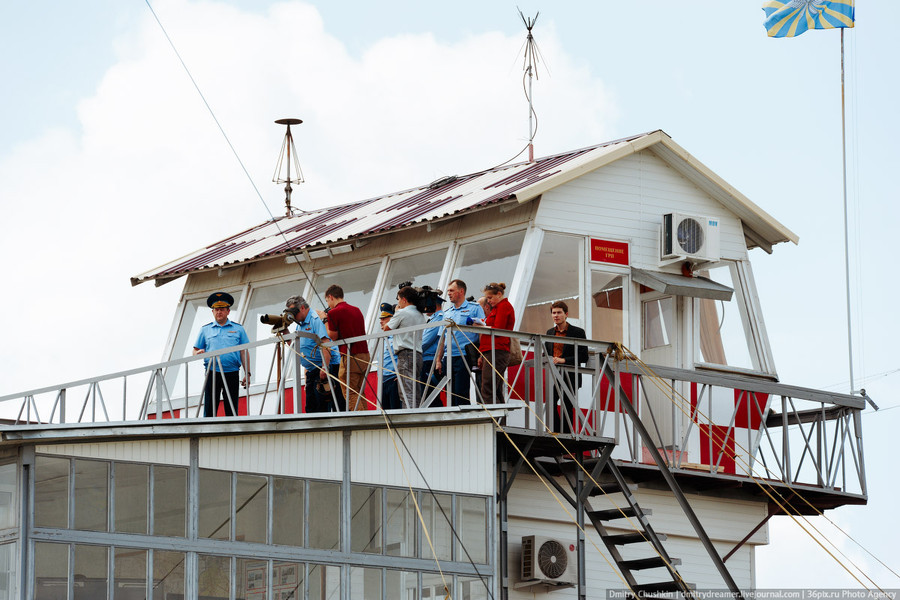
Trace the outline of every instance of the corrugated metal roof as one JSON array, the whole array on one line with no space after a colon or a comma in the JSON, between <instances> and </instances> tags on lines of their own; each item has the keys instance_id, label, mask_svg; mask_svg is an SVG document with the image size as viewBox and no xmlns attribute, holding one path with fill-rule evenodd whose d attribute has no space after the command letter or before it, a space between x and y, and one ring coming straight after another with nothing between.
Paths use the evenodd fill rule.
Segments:
<instances>
[{"instance_id":1,"label":"corrugated metal roof","mask_svg":"<svg viewBox=\"0 0 900 600\"><path fill-rule=\"evenodd\" d=\"M131 278L133 286L148 280L168 281L194 271L225 267L366 236L443 218L515 198L520 202L525 202L584 173L647 147L660 143L680 151L676 155L693 159L661 131L641 134L528 162L498 167L467 175L441 180L432 184L400 192L269 221ZM794 235L742 196L734 198L728 189L729 199L734 199L738 207L746 205L748 215L760 217L771 230L756 232L771 243L797 239Z\"/></svg>"}]
</instances>

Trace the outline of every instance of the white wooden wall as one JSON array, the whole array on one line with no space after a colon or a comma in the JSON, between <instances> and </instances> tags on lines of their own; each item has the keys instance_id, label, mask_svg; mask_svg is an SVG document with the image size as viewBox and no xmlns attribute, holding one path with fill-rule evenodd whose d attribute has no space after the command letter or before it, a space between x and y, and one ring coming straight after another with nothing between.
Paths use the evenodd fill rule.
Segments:
<instances>
[{"instance_id":1,"label":"white wooden wall","mask_svg":"<svg viewBox=\"0 0 900 600\"><path fill-rule=\"evenodd\" d=\"M692 215L716 217L720 219L720 250L723 258L739 260L748 256L740 220L723 206L691 183L648 149L637 154L626 157L545 193L541 199L536 218L536 225L549 230L568 232L630 243L631 266L642 268L656 268L659 263L659 242L661 215L673 211Z\"/></svg>"}]
</instances>

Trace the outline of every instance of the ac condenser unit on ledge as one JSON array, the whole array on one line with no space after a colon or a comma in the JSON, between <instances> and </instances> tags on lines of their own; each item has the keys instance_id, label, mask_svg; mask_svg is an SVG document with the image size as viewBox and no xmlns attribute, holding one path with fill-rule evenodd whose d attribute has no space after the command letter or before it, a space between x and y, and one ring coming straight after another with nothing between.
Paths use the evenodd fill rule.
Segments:
<instances>
[{"instance_id":1,"label":"ac condenser unit on ledge","mask_svg":"<svg viewBox=\"0 0 900 600\"><path fill-rule=\"evenodd\" d=\"M576 558L570 544L554 539L534 535L522 537L522 581L514 587L522 587L541 584L552 586L574 586L577 582L577 569Z\"/></svg>"},{"instance_id":2,"label":"ac condenser unit on ledge","mask_svg":"<svg viewBox=\"0 0 900 600\"><path fill-rule=\"evenodd\" d=\"M693 262L700 262L717 261L720 257L719 230L719 218L688 215L674 212L663 214L662 221L660 247L660 260L664 262L674 262L680 260L689 260Z\"/></svg>"}]
</instances>

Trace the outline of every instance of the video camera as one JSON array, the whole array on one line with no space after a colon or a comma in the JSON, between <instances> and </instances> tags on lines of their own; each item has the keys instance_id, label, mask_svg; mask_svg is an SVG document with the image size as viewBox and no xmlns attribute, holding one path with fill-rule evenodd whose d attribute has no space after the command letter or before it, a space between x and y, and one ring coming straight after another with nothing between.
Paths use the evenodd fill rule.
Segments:
<instances>
[{"instance_id":1,"label":"video camera","mask_svg":"<svg viewBox=\"0 0 900 600\"><path fill-rule=\"evenodd\" d=\"M442 292L429 286L413 287L411 282L404 282L399 284L398 289L406 287L412 287L417 293L417 297L415 305L419 312L424 313L429 311L433 312L437 306L437 299L441 296Z\"/></svg>"}]
</instances>

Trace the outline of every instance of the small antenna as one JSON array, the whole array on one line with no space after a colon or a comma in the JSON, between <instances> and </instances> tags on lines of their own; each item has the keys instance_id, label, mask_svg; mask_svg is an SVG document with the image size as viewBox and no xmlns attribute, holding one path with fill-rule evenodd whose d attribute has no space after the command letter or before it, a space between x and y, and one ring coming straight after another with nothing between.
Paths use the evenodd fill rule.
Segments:
<instances>
[{"instance_id":1,"label":"small antenna","mask_svg":"<svg viewBox=\"0 0 900 600\"><path fill-rule=\"evenodd\" d=\"M292 183L300 184L304 182L291 132L291 125L298 125L302 123L302 120L294 118L283 118L275 121L275 124L286 125L286 132L273 176L273 182L277 184L284 183L286 213L284 215L290 217L293 212L291 204ZM292 164L297 176L292 178L291 171ZM286 176L282 178L282 170L286 166Z\"/></svg>"},{"instance_id":2,"label":"small antenna","mask_svg":"<svg viewBox=\"0 0 900 600\"><path fill-rule=\"evenodd\" d=\"M534 148L533 143L536 132L536 114L533 107L533 103L532 88L533 78L538 78L537 68L537 64L540 60L540 52L534 39L532 32L540 13L538 11L533 18L526 17L521 10L517 8L521 19L527 30L527 36L525 46L523 65L525 73L524 77L528 77L528 83L526 96L529 106L529 141L528 145L529 157L529 162L534 162Z\"/></svg>"}]
</instances>

